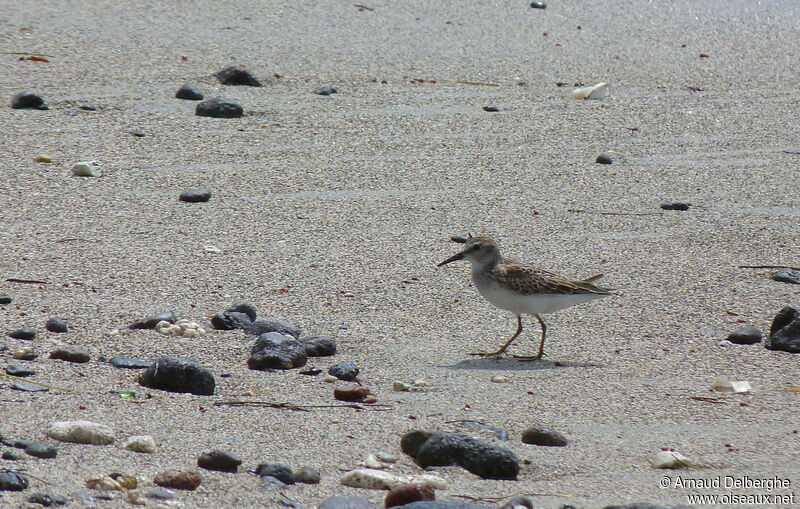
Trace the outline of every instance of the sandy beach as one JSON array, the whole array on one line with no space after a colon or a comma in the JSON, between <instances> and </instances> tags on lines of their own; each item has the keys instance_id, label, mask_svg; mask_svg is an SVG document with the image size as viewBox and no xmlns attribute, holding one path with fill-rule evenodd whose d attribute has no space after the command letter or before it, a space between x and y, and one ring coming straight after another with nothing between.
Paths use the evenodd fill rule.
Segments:
<instances>
[{"instance_id":1,"label":"sandy beach","mask_svg":"<svg viewBox=\"0 0 800 509\"><path fill-rule=\"evenodd\" d=\"M133 473L146 491L163 470L197 470L197 456L213 449L227 450L244 461L237 474L204 471L201 489L175 492L181 508L278 507L279 492L261 490L261 479L246 471L265 461L320 470L319 485L296 484L279 491L307 509L334 495L363 496L382 508L386 491L343 487L338 480L371 453L386 452L401 458L390 470L401 475L424 473L399 447L403 434L414 429L463 432L511 450L524 462L517 481L484 480L456 466L431 469L449 484L436 498L494 505L515 494L530 494L537 508L596 508L639 501L681 507L698 494L800 493L799 393L781 390L800 385L800 356L755 345L719 345L732 331L753 324L767 336L773 316L786 305L800 306L800 286L773 281L770 269L739 269L739 265L800 265L800 128L797 105L800 4L786 1L548 1L547 9L532 9L529 2L370 1L361 7L348 2L97 2L23 0L0 11L0 290L14 300L0 307L0 368L19 363L12 351L31 345L39 352L30 381L71 389L29 393L12 390L13 379L0 378L0 434L3 438L45 440L59 448L54 459L0 460L0 467L31 475L29 489L0 493L0 507L24 507L31 492L70 496L69 507L127 507L123 496L89 503L71 497L93 474ZM448 239L469 232L490 235L506 256L577 280L599 273L620 295L547 315L548 338L542 362L474 358L467 353L495 348L514 332L515 318L479 297L464 262L436 268L461 247ZM321 375L248 370L249 339L243 331L211 331L196 339L127 328L131 322L164 310L203 324L236 301L248 301L263 316L284 319L302 328L303 336L329 335L339 344L336 356L308 359ZM163 354L194 360L215 375L216 392L208 397L153 390L137 384L138 371L117 369L100 360L117 354L152 361ZM214 406L215 401L244 400L316 405L336 404L324 373L340 361L353 361L384 411L321 407L304 412L273 408ZM112 427L117 443L101 446L57 443L44 435L53 421L88 420ZM659 487L663 477L789 479L789 490ZM184 83L242 104L245 116L228 120L195 116L196 102L173 97ZM540 447L520 442L522 432L533 425L555 429L569 439L567 447ZM264 86L222 86L212 74L231 64L244 65ZM663 447L680 451L702 469L653 469L651 460ZM529 355L539 346L536 319L525 317L525 331L509 352ZM573 84L608 83L611 96L602 100L572 100ZM32 89L46 100L50 110L10 109L11 96ZM134 453L119 446L127 436L152 434L159 449L153 454ZM93 359L81 365L47 358L61 346L81 346ZM745 395L710 391L714 378L749 381L753 390ZM72 176L72 164L90 159L103 163L100 178ZM195 187L213 191L208 203L181 203L177 195ZM477 421L508 431L507 442L454 421ZM53 315L67 320L69 333L50 334L43 325ZM393 382L427 381L422 392L392 392ZM38 329L33 342L5 336L21 326ZM688 211L662 210L663 202L690 202ZM326 84L339 90L328 97L313 92ZM594 163L601 152L614 159L609 166ZM42 53L48 61L17 60ZM33 161L45 153L53 163Z\"/></svg>"}]
</instances>

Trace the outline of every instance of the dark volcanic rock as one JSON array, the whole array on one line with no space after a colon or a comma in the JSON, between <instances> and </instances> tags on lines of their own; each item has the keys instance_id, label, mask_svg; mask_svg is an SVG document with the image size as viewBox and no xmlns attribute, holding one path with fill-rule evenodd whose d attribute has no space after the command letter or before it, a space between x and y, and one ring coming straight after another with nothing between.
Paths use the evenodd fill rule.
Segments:
<instances>
[{"instance_id":1,"label":"dark volcanic rock","mask_svg":"<svg viewBox=\"0 0 800 509\"><path fill-rule=\"evenodd\" d=\"M533 8L540 9L544 9L546 8L546 4L544 2L538 1L533 1L535 2L531 2L530 7Z\"/></svg>"},{"instance_id":2,"label":"dark volcanic rock","mask_svg":"<svg viewBox=\"0 0 800 509\"><path fill-rule=\"evenodd\" d=\"M747 344L745 345L760 343L762 340L762 335L759 329L753 326L747 326L739 329L729 335L726 339L732 343L739 344Z\"/></svg>"},{"instance_id":3,"label":"dark volcanic rock","mask_svg":"<svg viewBox=\"0 0 800 509\"><path fill-rule=\"evenodd\" d=\"M231 65L226 67L214 74L218 81L224 85L237 85L261 87L262 85L259 80L254 77L250 72L243 67L238 65Z\"/></svg>"},{"instance_id":4,"label":"dark volcanic rock","mask_svg":"<svg viewBox=\"0 0 800 509\"><path fill-rule=\"evenodd\" d=\"M14 364L6 367L5 372L10 375L18 377L24 377L36 375L35 371L22 364Z\"/></svg>"},{"instance_id":5,"label":"dark volcanic rock","mask_svg":"<svg viewBox=\"0 0 800 509\"><path fill-rule=\"evenodd\" d=\"M175 95L175 97L179 99L190 100L202 100L204 97L203 93L196 87L190 84L185 84L179 88Z\"/></svg>"},{"instance_id":6,"label":"dark volcanic rock","mask_svg":"<svg viewBox=\"0 0 800 509\"><path fill-rule=\"evenodd\" d=\"M202 468L209 470L229 472L236 472L238 468L242 463L242 460L235 456L227 452L219 450L214 450L209 452L205 453L198 457L197 461L197 465Z\"/></svg>"},{"instance_id":7,"label":"dark volcanic rock","mask_svg":"<svg viewBox=\"0 0 800 509\"><path fill-rule=\"evenodd\" d=\"M56 505L65 505L69 502L68 498L61 496L42 493L34 493L36 494L31 494L28 500L29 503L36 504L40 505L44 507L50 507Z\"/></svg>"},{"instance_id":8,"label":"dark volcanic rock","mask_svg":"<svg viewBox=\"0 0 800 509\"><path fill-rule=\"evenodd\" d=\"M240 301L235 303L225 311L237 312L240 313L244 313L249 318L250 322L255 322L257 317L257 311L255 306L244 301Z\"/></svg>"},{"instance_id":9,"label":"dark volcanic rock","mask_svg":"<svg viewBox=\"0 0 800 509\"><path fill-rule=\"evenodd\" d=\"M792 284L800 284L800 271L792 269L787 268L783 268L772 274L771 277L774 280L780 282L784 282Z\"/></svg>"},{"instance_id":10,"label":"dark volcanic rock","mask_svg":"<svg viewBox=\"0 0 800 509\"><path fill-rule=\"evenodd\" d=\"M30 109L47 110L49 109L42 97L31 91L22 91L11 98L11 107L14 109Z\"/></svg>"},{"instance_id":11,"label":"dark volcanic rock","mask_svg":"<svg viewBox=\"0 0 800 509\"><path fill-rule=\"evenodd\" d=\"M320 503L317 509L378 509L378 506L375 505L367 499L362 497L342 496L333 496Z\"/></svg>"},{"instance_id":12,"label":"dark volcanic rock","mask_svg":"<svg viewBox=\"0 0 800 509\"><path fill-rule=\"evenodd\" d=\"M285 484L290 485L295 483L295 476L290 467L284 464L278 463L262 463L257 466L255 473L262 477L270 476L275 478Z\"/></svg>"},{"instance_id":13,"label":"dark volcanic rock","mask_svg":"<svg viewBox=\"0 0 800 509\"><path fill-rule=\"evenodd\" d=\"M84 349L77 347L63 347L57 349L50 353L49 357L52 359L56 359L76 363L86 363L91 359L90 354Z\"/></svg>"},{"instance_id":14,"label":"dark volcanic rock","mask_svg":"<svg viewBox=\"0 0 800 509\"><path fill-rule=\"evenodd\" d=\"M141 360L136 358L125 356L113 356L109 361L111 365L117 368L132 369L144 369L149 367L152 363L148 361Z\"/></svg>"},{"instance_id":15,"label":"dark volcanic rock","mask_svg":"<svg viewBox=\"0 0 800 509\"><path fill-rule=\"evenodd\" d=\"M613 160L612 159L609 155L603 153L603 154L598 155L596 159L596 163L601 164L612 164Z\"/></svg>"},{"instance_id":16,"label":"dark volcanic rock","mask_svg":"<svg viewBox=\"0 0 800 509\"><path fill-rule=\"evenodd\" d=\"M15 472L2 472L0 475L0 491L21 491L27 488L29 483L26 477Z\"/></svg>"},{"instance_id":17,"label":"dark volcanic rock","mask_svg":"<svg viewBox=\"0 0 800 509\"><path fill-rule=\"evenodd\" d=\"M355 381L360 371L360 370L355 363L348 361L344 361L333 365L328 369L328 374L344 381Z\"/></svg>"},{"instance_id":18,"label":"dark volcanic rock","mask_svg":"<svg viewBox=\"0 0 800 509\"><path fill-rule=\"evenodd\" d=\"M8 304L12 302L12 298L6 293L0 293L0 305Z\"/></svg>"},{"instance_id":19,"label":"dark volcanic rock","mask_svg":"<svg viewBox=\"0 0 800 509\"><path fill-rule=\"evenodd\" d=\"M525 430L522 435L522 442L528 444L543 446L547 446L562 447L567 445L568 443L567 439L560 433L552 429L540 427L532 427Z\"/></svg>"},{"instance_id":20,"label":"dark volcanic rock","mask_svg":"<svg viewBox=\"0 0 800 509\"><path fill-rule=\"evenodd\" d=\"M25 453L31 456L48 459L57 457L57 448L47 442L39 441L31 441L24 449Z\"/></svg>"},{"instance_id":21,"label":"dark volcanic rock","mask_svg":"<svg viewBox=\"0 0 800 509\"><path fill-rule=\"evenodd\" d=\"M800 353L800 309L793 306L787 306L780 311L773 320L770 330L770 335L765 343L766 348L772 350L779 350L794 353Z\"/></svg>"},{"instance_id":22,"label":"dark volcanic rock","mask_svg":"<svg viewBox=\"0 0 800 509\"><path fill-rule=\"evenodd\" d=\"M404 436L401 445L404 451L416 449L415 461L423 468L431 466L442 466L457 465L484 479L516 479L519 471L519 462L516 456L510 450L477 440L463 434L444 432L434 432L417 448L417 442L425 435L418 432L412 432L412 437Z\"/></svg>"},{"instance_id":23,"label":"dark volcanic rock","mask_svg":"<svg viewBox=\"0 0 800 509\"><path fill-rule=\"evenodd\" d=\"M215 381L213 375L206 369L192 361L170 356L163 356L158 359L140 376L139 381L141 385L155 389L159 389L173 392L190 393L198 395L214 395Z\"/></svg>"},{"instance_id":24,"label":"dark volcanic rock","mask_svg":"<svg viewBox=\"0 0 800 509\"><path fill-rule=\"evenodd\" d=\"M57 317L53 317L48 319L45 326L46 330L56 333L67 333L68 329L66 321Z\"/></svg>"},{"instance_id":25,"label":"dark volcanic rock","mask_svg":"<svg viewBox=\"0 0 800 509\"><path fill-rule=\"evenodd\" d=\"M80 106L79 105L79 109L86 111L96 111L97 109L97 107L93 105L89 104L85 104Z\"/></svg>"},{"instance_id":26,"label":"dark volcanic rock","mask_svg":"<svg viewBox=\"0 0 800 509\"><path fill-rule=\"evenodd\" d=\"M689 210L691 204L682 202L672 202L674 203L665 202L660 205L661 209L668 210L685 211Z\"/></svg>"},{"instance_id":27,"label":"dark volcanic rock","mask_svg":"<svg viewBox=\"0 0 800 509\"><path fill-rule=\"evenodd\" d=\"M327 336L314 336L306 338L300 340L301 345L302 344L306 351L307 356L312 357L319 357L332 356L336 354L337 346L335 340Z\"/></svg>"},{"instance_id":28,"label":"dark volcanic rock","mask_svg":"<svg viewBox=\"0 0 800 509\"><path fill-rule=\"evenodd\" d=\"M161 321L166 321L173 324L177 321L177 318L173 312L163 312L148 317L133 323L128 327L131 329L152 329Z\"/></svg>"},{"instance_id":29,"label":"dark volcanic rock","mask_svg":"<svg viewBox=\"0 0 800 509\"><path fill-rule=\"evenodd\" d=\"M404 453L413 458L416 458L418 452L421 447L433 434L432 432L420 430L416 430L406 433L401 439L401 449Z\"/></svg>"},{"instance_id":30,"label":"dark volcanic rock","mask_svg":"<svg viewBox=\"0 0 800 509\"><path fill-rule=\"evenodd\" d=\"M292 336L297 339L301 334L301 329L293 324L284 320L266 318L253 322L253 323L250 329L250 334L258 336L270 332L275 332Z\"/></svg>"},{"instance_id":31,"label":"dark volcanic rock","mask_svg":"<svg viewBox=\"0 0 800 509\"><path fill-rule=\"evenodd\" d=\"M329 96L329 95L338 93L337 89L331 86L326 85L326 86L319 87L319 88L314 91L315 94L325 96Z\"/></svg>"},{"instance_id":32,"label":"dark volcanic rock","mask_svg":"<svg viewBox=\"0 0 800 509\"><path fill-rule=\"evenodd\" d=\"M400 506L418 501L428 501L436 499L434 489L428 485L420 484L405 484L391 488L385 498L384 504L386 508Z\"/></svg>"},{"instance_id":33,"label":"dark volcanic rock","mask_svg":"<svg viewBox=\"0 0 800 509\"><path fill-rule=\"evenodd\" d=\"M267 369L289 369L304 366L307 361L307 357L305 349L301 343L291 337L281 334L272 332L259 335L251 350L251 356L247 363L250 369L262 370Z\"/></svg>"},{"instance_id":34,"label":"dark volcanic rock","mask_svg":"<svg viewBox=\"0 0 800 509\"><path fill-rule=\"evenodd\" d=\"M36 329L29 327L24 327L12 331L8 333L8 336L15 339L26 340L33 340L36 335Z\"/></svg>"},{"instance_id":35,"label":"dark volcanic rock","mask_svg":"<svg viewBox=\"0 0 800 509\"><path fill-rule=\"evenodd\" d=\"M230 330L239 329L250 330L252 323L248 316L244 313L233 311L225 311L212 316L211 321L212 327L218 330Z\"/></svg>"},{"instance_id":36,"label":"dark volcanic rock","mask_svg":"<svg viewBox=\"0 0 800 509\"><path fill-rule=\"evenodd\" d=\"M158 486L183 490L194 490L202 483L202 477L199 473L190 471L177 471L171 470L169 471L162 472L156 475L153 482Z\"/></svg>"},{"instance_id":37,"label":"dark volcanic rock","mask_svg":"<svg viewBox=\"0 0 800 509\"><path fill-rule=\"evenodd\" d=\"M209 201L212 195L211 191L207 189L192 189L181 192L179 196L179 200L184 202L195 203L200 203Z\"/></svg>"},{"instance_id":38,"label":"dark volcanic rock","mask_svg":"<svg viewBox=\"0 0 800 509\"><path fill-rule=\"evenodd\" d=\"M239 104L233 101L218 97L204 101L198 104L195 111L196 116L200 116L216 118L239 118L243 116L243 107Z\"/></svg>"}]
</instances>

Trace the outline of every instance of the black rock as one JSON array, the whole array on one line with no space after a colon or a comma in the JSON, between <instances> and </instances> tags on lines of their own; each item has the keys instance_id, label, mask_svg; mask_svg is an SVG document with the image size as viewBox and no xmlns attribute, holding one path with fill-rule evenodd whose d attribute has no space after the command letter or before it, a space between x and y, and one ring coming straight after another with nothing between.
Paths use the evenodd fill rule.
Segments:
<instances>
[{"instance_id":1,"label":"black rock","mask_svg":"<svg viewBox=\"0 0 800 509\"><path fill-rule=\"evenodd\" d=\"M78 107L82 110L87 111L95 111L98 109L93 105L89 104L85 104Z\"/></svg>"},{"instance_id":2,"label":"black rock","mask_svg":"<svg viewBox=\"0 0 800 509\"><path fill-rule=\"evenodd\" d=\"M317 509L380 509L367 499L362 497L344 496L334 496L325 500L318 505Z\"/></svg>"},{"instance_id":3,"label":"black rock","mask_svg":"<svg viewBox=\"0 0 800 509\"><path fill-rule=\"evenodd\" d=\"M498 107L494 106L483 106L482 109L483 111L488 112L499 112L500 110Z\"/></svg>"},{"instance_id":4,"label":"black rock","mask_svg":"<svg viewBox=\"0 0 800 509\"><path fill-rule=\"evenodd\" d=\"M29 503L41 505L44 507L58 506L65 505L69 502L68 498L58 495L53 495L41 493L37 493L31 495L28 499Z\"/></svg>"},{"instance_id":5,"label":"black rock","mask_svg":"<svg viewBox=\"0 0 800 509\"><path fill-rule=\"evenodd\" d=\"M26 477L16 472L2 472L0 475L0 491L21 491L27 488L29 483Z\"/></svg>"},{"instance_id":6,"label":"black rock","mask_svg":"<svg viewBox=\"0 0 800 509\"><path fill-rule=\"evenodd\" d=\"M779 282L783 282L793 284L800 284L800 271L792 269L784 268L779 270L771 275L771 279Z\"/></svg>"},{"instance_id":7,"label":"black rock","mask_svg":"<svg viewBox=\"0 0 800 509\"><path fill-rule=\"evenodd\" d=\"M674 202L672 203L666 202L660 204L660 208L666 210L686 211L690 209L691 204L682 202Z\"/></svg>"},{"instance_id":8,"label":"black rock","mask_svg":"<svg viewBox=\"0 0 800 509\"><path fill-rule=\"evenodd\" d=\"M214 315L211 319L212 327L218 330L230 330L239 329L250 330L252 325L250 318L244 313L233 311L225 311Z\"/></svg>"},{"instance_id":9,"label":"black rock","mask_svg":"<svg viewBox=\"0 0 800 509\"><path fill-rule=\"evenodd\" d=\"M206 369L192 361L170 356L164 356L157 359L139 378L139 383L144 386L171 392L190 393L198 395L214 395L215 381L213 375Z\"/></svg>"},{"instance_id":10,"label":"black rock","mask_svg":"<svg viewBox=\"0 0 800 509\"><path fill-rule=\"evenodd\" d=\"M231 65L226 67L214 74L218 81L224 85L239 85L261 87L262 85L259 80L254 77L250 72L243 67L238 65Z\"/></svg>"},{"instance_id":11,"label":"black rock","mask_svg":"<svg viewBox=\"0 0 800 509\"><path fill-rule=\"evenodd\" d=\"M185 202L193 203L208 202L212 196L212 192L207 189L191 189L182 192L179 196L179 200Z\"/></svg>"},{"instance_id":12,"label":"black rock","mask_svg":"<svg viewBox=\"0 0 800 509\"><path fill-rule=\"evenodd\" d=\"M160 487L156 487L149 490L144 493L144 497L156 500L173 500L177 497L172 491L165 488Z\"/></svg>"},{"instance_id":13,"label":"black rock","mask_svg":"<svg viewBox=\"0 0 800 509\"><path fill-rule=\"evenodd\" d=\"M612 159L609 155L605 154L599 154L596 159L596 163L601 164L612 164L613 160Z\"/></svg>"},{"instance_id":14,"label":"black rock","mask_svg":"<svg viewBox=\"0 0 800 509\"><path fill-rule=\"evenodd\" d=\"M305 349L301 343L291 337L277 333L266 333L260 335L255 342L251 350L251 356L248 362L248 367L255 370L276 369L289 369L304 366L307 361L307 357Z\"/></svg>"},{"instance_id":15,"label":"black rock","mask_svg":"<svg viewBox=\"0 0 800 509\"><path fill-rule=\"evenodd\" d=\"M68 330L67 323L62 319L57 317L53 317L48 319L45 326L48 331L56 333L66 333Z\"/></svg>"},{"instance_id":16,"label":"black rock","mask_svg":"<svg viewBox=\"0 0 800 509\"><path fill-rule=\"evenodd\" d=\"M217 97L217 98L204 101L198 104L195 111L196 116L200 116L218 118L239 118L243 116L243 107L237 103L232 101Z\"/></svg>"},{"instance_id":17,"label":"black rock","mask_svg":"<svg viewBox=\"0 0 800 509\"><path fill-rule=\"evenodd\" d=\"M144 137L147 135L142 131L131 131L131 134L136 137Z\"/></svg>"},{"instance_id":18,"label":"black rock","mask_svg":"<svg viewBox=\"0 0 800 509\"><path fill-rule=\"evenodd\" d=\"M177 321L177 318L173 312L162 312L132 323L129 327L131 329L152 329L161 321L166 321L173 324Z\"/></svg>"},{"instance_id":19,"label":"black rock","mask_svg":"<svg viewBox=\"0 0 800 509\"><path fill-rule=\"evenodd\" d=\"M525 430L522 435L522 442L528 444L543 446L547 446L562 447L567 445L568 443L567 439L560 433L552 429L540 427L532 427Z\"/></svg>"},{"instance_id":20,"label":"black rock","mask_svg":"<svg viewBox=\"0 0 800 509\"><path fill-rule=\"evenodd\" d=\"M800 309L792 306L787 306L777 313L770 327L770 335L765 342L765 348L772 350L779 350L794 353L800 353Z\"/></svg>"},{"instance_id":21,"label":"black rock","mask_svg":"<svg viewBox=\"0 0 800 509\"><path fill-rule=\"evenodd\" d=\"M729 335L726 339L732 343L739 344L744 344L746 345L760 343L762 340L762 335L760 330L753 326L747 326L739 329Z\"/></svg>"},{"instance_id":22,"label":"black rock","mask_svg":"<svg viewBox=\"0 0 800 509\"><path fill-rule=\"evenodd\" d=\"M47 459L54 458L57 456L57 448L47 442L39 441L31 441L24 450L25 453L31 456Z\"/></svg>"},{"instance_id":23,"label":"black rock","mask_svg":"<svg viewBox=\"0 0 800 509\"><path fill-rule=\"evenodd\" d=\"M265 333L274 332L291 335L295 338L299 338L301 334L301 329L293 324L284 320L267 318L253 322L253 323L250 329L250 334L258 336Z\"/></svg>"},{"instance_id":24,"label":"black rock","mask_svg":"<svg viewBox=\"0 0 800 509\"><path fill-rule=\"evenodd\" d=\"M20 364L14 364L6 367L5 372L9 375L20 377L34 376L36 372L24 365Z\"/></svg>"},{"instance_id":25,"label":"black rock","mask_svg":"<svg viewBox=\"0 0 800 509\"><path fill-rule=\"evenodd\" d=\"M257 310L253 305L243 301L240 301L235 303L225 311L230 311L234 312L243 313L248 316L248 317L251 322L255 322L257 317Z\"/></svg>"},{"instance_id":26,"label":"black rock","mask_svg":"<svg viewBox=\"0 0 800 509\"><path fill-rule=\"evenodd\" d=\"M327 336L314 336L306 338L300 340L301 345L302 344L306 351L307 356L312 357L319 357L332 356L336 354L337 346L335 340Z\"/></svg>"},{"instance_id":27,"label":"black rock","mask_svg":"<svg viewBox=\"0 0 800 509\"><path fill-rule=\"evenodd\" d=\"M260 490L269 492L274 491L282 490L288 487L287 485L276 478L271 476L264 476L259 479L261 479Z\"/></svg>"},{"instance_id":28,"label":"black rock","mask_svg":"<svg viewBox=\"0 0 800 509\"><path fill-rule=\"evenodd\" d=\"M76 347L63 347L57 349L50 353L49 357L52 359L62 360L75 363L86 363L91 359L90 354L84 349Z\"/></svg>"},{"instance_id":29,"label":"black rock","mask_svg":"<svg viewBox=\"0 0 800 509\"><path fill-rule=\"evenodd\" d=\"M420 467L457 465L484 479L516 479L519 472L519 462L514 453L507 449L474 439L463 434L444 432L434 432L419 447L416 453L415 460Z\"/></svg>"},{"instance_id":30,"label":"black rock","mask_svg":"<svg viewBox=\"0 0 800 509\"><path fill-rule=\"evenodd\" d=\"M401 450L406 454L412 458L416 458L418 452L421 447L433 434L432 432L420 430L416 430L404 434L401 440Z\"/></svg>"},{"instance_id":31,"label":"black rock","mask_svg":"<svg viewBox=\"0 0 800 509\"><path fill-rule=\"evenodd\" d=\"M530 497L523 495L516 495L504 503L499 509L514 509L517 507L524 507L528 509L534 509L534 505L532 500Z\"/></svg>"},{"instance_id":32,"label":"black rock","mask_svg":"<svg viewBox=\"0 0 800 509\"><path fill-rule=\"evenodd\" d=\"M235 456L227 452L219 450L213 450L198 457L197 462L198 467L200 467L209 470L229 472L236 472L238 468L242 463L242 460Z\"/></svg>"},{"instance_id":33,"label":"black rock","mask_svg":"<svg viewBox=\"0 0 800 509\"><path fill-rule=\"evenodd\" d=\"M0 293L0 305L8 304L12 302L12 300L11 296L6 293Z\"/></svg>"},{"instance_id":34,"label":"black rock","mask_svg":"<svg viewBox=\"0 0 800 509\"><path fill-rule=\"evenodd\" d=\"M113 356L109 361L111 365L117 368L132 369L144 369L149 367L152 363L150 362L131 357L125 356Z\"/></svg>"},{"instance_id":35,"label":"black rock","mask_svg":"<svg viewBox=\"0 0 800 509\"><path fill-rule=\"evenodd\" d=\"M321 475L319 471L315 469L308 467L304 467L294 473L294 478L295 482L306 484L319 484L321 480Z\"/></svg>"},{"instance_id":36,"label":"black rock","mask_svg":"<svg viewBox=\"0 0 800 509\"><path fill-rule=\"evenodd\" d=\"M612 505L606 506L602 509L671 509L667 506L645 502L636 502L638 503L633 503L621 505Z\"/></svg>"},{"instance_id":37,"label":"black rock","mask_svg":"<svg viewBox=\"0 0 800 509\"><path fill-rule=\"evenodd\" d=\"M190 100L202 100L204 97L203 93L196 87L190 84L185 84L179 88L175 95L175 97L179 99Z\"/></svg>"},{"instance_id":38,"label":"black rock","mask_svg":"<svg viewBox=\"0 0 800 509\"><path fill-rule=\"evenodd\" d=\"M30 444L32 444L36 442L35 440L25 439L18 439L8 443L10 445L16 448L23 449L27 448Z\"/></svg>"},{"instance_id":39,"label":"black rock","mask_svg":"<svg viewBox=\"0 0 800 509\"><path fill-rule=\"evenodd\" d=\"M313 376L319 375L322 371L322 369L314 367L311 367L304 370L299 371L298 374L302 375Z\"/></svg>"},{"instance_id":40,"label":"black rock","mask_svg":"<svg viewBox=\"0 0 800 509\"><path fill-rule=\"evenodd\" d=\"M21 458L15 452L8 450L4 451L3 452L1 457L3 460L14 461L18 460Z\"/></svg>"},{"instance_id":41,"label":"black rock","mask_svg":"<svg viewBox=\"0 0 800 509\"><path fill-rule=\"evenodd\" d=\"M275 478L285 484L290 485L295 484L295 477L290 467L284 464L278 463L262 463L257 466L255 473L262 477L270 476Z\"/></svg>"},{"instance_id":42,"label":"black rock","mask_svg":"<svg viewBox=\"0 0 800 509\"><path fill-rule=\"evenodd\" d=\"M458 501L433 500L429 501L418 501L400 506L395 506L394 509L494 509L493 507L479 504L475 504Z\"/></svg>"},{"instance_id":43,"label":"black rock","mask_svg":"<svg viewBox=\"0 0 800 509\"><path fill-rule=\"evenodd\" d=\"M15 339L26 340L33 340L36 335L36 329L29 327L24 327L12 331L8 333L8 336Z\"/></svg>"},{"instance_id":44,"label":"black rock","mask_svg":"<svg viewBox=\"0 0 800 509\"><path fill-rule=\"evenodd\" d=\"M11 98L11 107L14 109L30 109L47 110L49 109L42 97L31 91L22 91Z\"/></svg>"},{"instance_id":45,"label":"black rock","mask_svg":"<svg viewBox=\"0 0 800 509\"><path fill-rule=\"evenodd\" d=\"M530 4L531 9L532 8L540 9L544 9L546 8L546 4L543 2L539 1L535 1Z\"/></svg>"},{"instance_id":46,"label":"black rock","mask_svg":"<svg viewBox=\"0 0 800 509\"><path fill-rule=\"evenodd\" d=\"M49 391L49 388L39 385L19 381L11 385L11 389L16 390L27 392L45 392Z\"/></svg>"},{"instance_id":47,"label":"black rock","mask_svg":"<svg viewBox=\"0 0 800 509\"><path fill-rule=\"evenodd\" d=\"M329 96L329 95L338 93L337 89L331 86L326 85L326 86L319 87L319 88L314 91L315 94L325 96Z\"/></svg>"},{"instance_id":48,"label":"black rock","mask_svg":"<svg viewBox=\"0 0 800 509\"><path fill-rule=\"evenodd\" d=\"M360 371L360 370L355 363L348 361L344 361L333 365L328 369L328 374L344 381L355 381Z\"/></svg>"}]
</instances>

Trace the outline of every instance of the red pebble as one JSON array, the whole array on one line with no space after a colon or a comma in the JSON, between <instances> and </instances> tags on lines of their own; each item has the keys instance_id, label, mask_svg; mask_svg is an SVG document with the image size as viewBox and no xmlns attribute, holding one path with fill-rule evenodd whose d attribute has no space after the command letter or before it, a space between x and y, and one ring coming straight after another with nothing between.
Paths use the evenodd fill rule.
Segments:
<instances>
[{"instance_id":1,"label":"red pebble","mask_svg":"<svg viewBox=\"0 0 800 509\"><path fill-rule=\"evenodd\" d=\"M385 508L405 505L413 502L435 500L435 493L432 487L422 484L405 484L391 488L385 499Z\"/></svg>"}]
</instances>

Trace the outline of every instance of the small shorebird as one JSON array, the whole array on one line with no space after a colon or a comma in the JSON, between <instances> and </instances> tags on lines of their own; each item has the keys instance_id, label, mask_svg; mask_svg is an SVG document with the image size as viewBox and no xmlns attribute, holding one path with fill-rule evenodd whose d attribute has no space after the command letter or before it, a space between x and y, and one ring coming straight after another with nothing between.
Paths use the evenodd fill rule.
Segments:
<instances>
[{"instance_id":1,"label":"small shorebird","mask_svg":"<svg viewBox=\"0 0 800 509\"><path fill-rule=\"evenodd\" d=\"M584 280L572 281L556 274L503 258L495 242L487 237L470 235L466 237L450 237L455 242L466 244L465 249L437 265L440 267L455 261L465 259L471 263L472 279L481 295L495 306L512 312L517 316L518 324L516 332L495 352L478 352L469 354L487 357L502 355L522 331L522 314L535 315L541 326L541 340L538 352L535 356L513 356L522 360L537 360L542 358L546 332L546 326L540 314L550 313L583 303L611 295L612 290L595 286L593 282L604 276L600 274Z\"/></svg>"}]
</instances>

